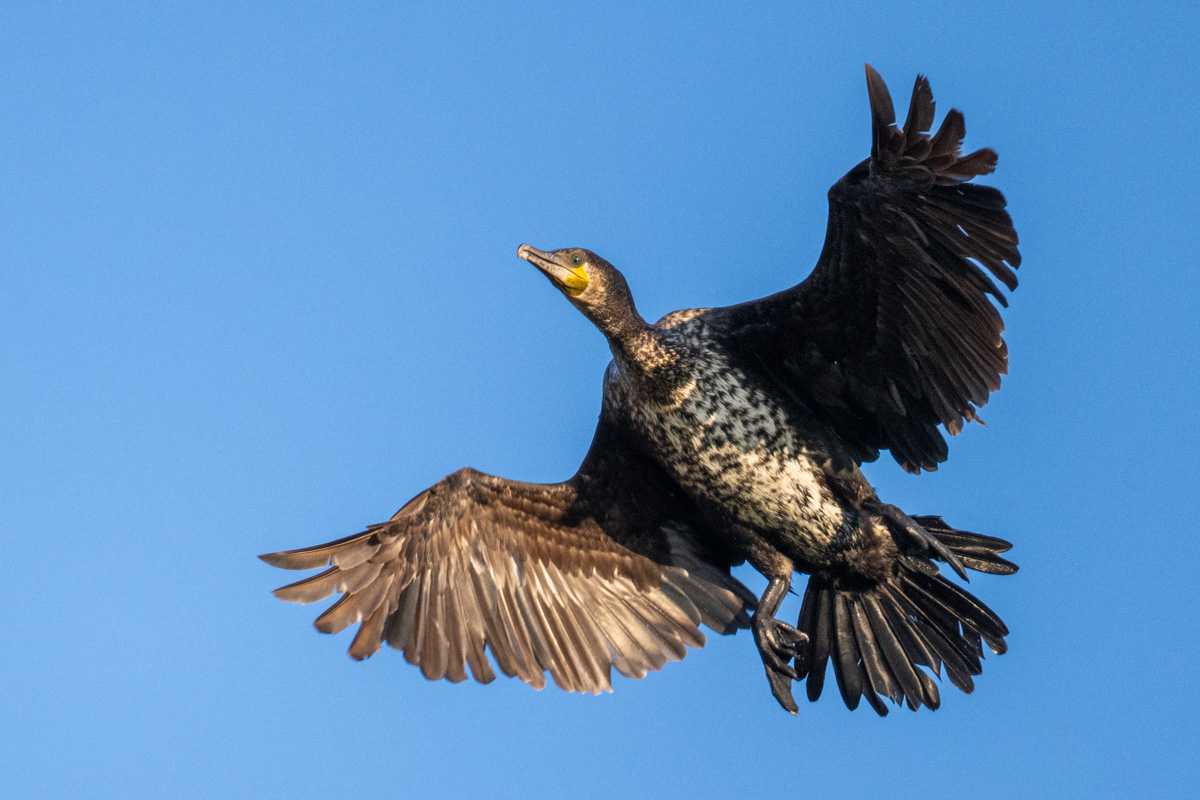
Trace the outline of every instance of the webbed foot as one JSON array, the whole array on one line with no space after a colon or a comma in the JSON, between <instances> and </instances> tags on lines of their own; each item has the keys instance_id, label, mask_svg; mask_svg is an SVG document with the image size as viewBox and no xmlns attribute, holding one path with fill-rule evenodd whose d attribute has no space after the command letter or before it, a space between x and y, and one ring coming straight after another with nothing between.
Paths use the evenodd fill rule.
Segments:
<instances>
[{"instance_id":1,"label":"webbed foot","mask_svg":"<svg viewBox=\"0 0 1200 800\"><path fill-rule=\"evenodd\" d=\"M761 656L772 693L783 708L793 715L798 714L798 707L792 695L791 683L799 680L799 675L790 662L801 657L809 636L790 625L763 613L761 609L752 618L752 632Z\"/></svg>"}]
</instances>

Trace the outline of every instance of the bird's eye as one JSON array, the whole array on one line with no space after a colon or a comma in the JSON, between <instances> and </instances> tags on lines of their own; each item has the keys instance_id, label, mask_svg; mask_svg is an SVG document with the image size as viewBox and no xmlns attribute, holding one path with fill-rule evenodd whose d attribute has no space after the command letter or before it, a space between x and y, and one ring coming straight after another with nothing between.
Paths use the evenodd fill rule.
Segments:
<instances>
[{"instance_id":1,"label":"bird's eye","mask_svg":"<svg viewBox=\"0 0 1200 800\"><path fill-rule=\"evenodd\" d=\"M577 267L582 265L583 261L581 256L575 255L571 260L572 265Z\"/></svg>"}]
</instances>

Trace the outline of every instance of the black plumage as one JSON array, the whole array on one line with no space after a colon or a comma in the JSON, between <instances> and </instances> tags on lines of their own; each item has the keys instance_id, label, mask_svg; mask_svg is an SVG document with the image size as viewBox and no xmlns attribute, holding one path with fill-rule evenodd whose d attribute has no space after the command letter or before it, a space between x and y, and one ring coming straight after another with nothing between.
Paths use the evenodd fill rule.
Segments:
<instances>
[{"instance_id":1,"label":"black plumage","mask_svg":"<svg viewBox=\"0 0 1200 800\"><path fill-rule=\"evenodd\" d=\"M952 110L933 136L934 105L927 80L917 78L905 125L898 128L886 86L867 66L873 133L871 155L831 188L827 242L810 277L784 292L736 306L674 312L651 326L640 317L621 272L592 252L574 248L544 252L523 244L519 251L607 336L614 357L605 375L602 412L591 448L575 476L559 484L528 484L462 469L419 494L387 522L326 545L262 556L270 564L289 569L328 569L275 592L281 599L304 603L342 595L315 623L325 633L360 624L349 653L361 660L388 642L431 679L492 681L495 669L541 688L547 674L563 689L593 693L611 689L611 669L637 679L705 643L702 624L722 634L750 627L776 699L795 714L791 682L804 679L810 700L821 696L830 661L844 703L853 710L862 699L882 715L892 702L937 708L941 701L934 674L970 693L986 645L1003 654L1008 630L995 612L941 574L939 566L1011 575L1006 541L952 528L935 516L911 516L879 499L858 468L886 448L909 471L933 470L948 452L939 425L955 435L999 387L1008 360L996 303L1006 303L990 276L1015 289L1018 241L1000 192L968 181L995 169L996 155L988 149L962 156L963 117ZM796 628L774 618L795 571L810 575ZM747 560L770 581L757 599L729 571Z\"/></svg>"}]
</instances>

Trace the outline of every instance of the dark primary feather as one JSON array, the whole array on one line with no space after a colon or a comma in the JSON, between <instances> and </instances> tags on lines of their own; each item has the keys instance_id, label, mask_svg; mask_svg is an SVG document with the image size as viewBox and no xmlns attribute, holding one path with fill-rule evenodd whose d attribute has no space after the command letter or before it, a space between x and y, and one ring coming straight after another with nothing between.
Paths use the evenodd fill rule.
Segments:
<instances>
[{"instance_id":1,"label":"dark primary feather","mask_svg":"<svg viewBox=\"0 0 1200 800\"><path fill-rule=\"evenodd\" d=\"M495 677L485 651L489 649L500 671L540 688L545 685L545 672L563 689L592 693L611 690L610 667L637 679L705 643L700 623L725 634L745 625L755 598L729 574L728 565L697 541L687 503L659 476L657 467L624 448L609 424L600 423L592 448L576 476L561 484L532 484L506 480L467 469L453 474L411 500L390 521L353 536L320 546L262 556L269 564L290 569L329 568L319 574L276 590L278 598L308 604L340 592L343 596L316 620L316 628L329 634L360 624L349 653L358 660L371 656L386 641L431 679L466 680L468 667L475 680L488 683Z\"/></svg>"},{"instance_id":2,"label":"dark primary feather","mask_svg":"<svg viewBox=\"0 0 1200 800\"><path fill-rule=\"evenodd\" d=\"M885 448L909 471L933 470L948 454L939 423L954 435L984 405L1008 369L1001 317L989 298L1007 304L989 273L1011 290L1018 284L1013 269L1020 264L1016 235L1000 191L968 182L995 169L996 153L986 148L962 157L960 147L965 131L962 115L953 109L933 136L934 105L928 81L918 77L903 129L896 127L892 101L880 76L867 66L873 123L872 156L849 172L829 192L830 210L825 245L812 275L798 285L770 297L708 312L710 323L724 334L727 344L825 416L858 460L872 460Z\"/></svg>"}]
</instances>

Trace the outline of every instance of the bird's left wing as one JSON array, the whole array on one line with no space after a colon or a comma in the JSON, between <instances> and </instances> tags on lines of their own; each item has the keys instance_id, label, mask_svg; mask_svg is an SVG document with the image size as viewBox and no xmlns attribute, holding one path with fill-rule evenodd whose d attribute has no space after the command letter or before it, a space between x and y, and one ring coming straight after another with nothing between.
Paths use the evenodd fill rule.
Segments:
<instances>
[{"instance_id":1,"label":"bird's left wing","mask_svg":"<svg viewBox=\"0 0 1200 800\"><path fill-rule=\"evenodd\" d=\"M560 484L523 484L464 468L409 500L389 521L352 536L320 546L260 556L267 563L286 569L328 568L321 573L275 591L276 597L307 604L340 592L343 596L314 622L319 631L333 633L360 622L349 652L356 660L371 656L386 640L430 679L465 680L467 666L476 680L487 684L495 676L484 650L489 649L500 671L541 689L547 672L562 689L591 693L611 690L610 667L637 679L705 643L700 622L724 634L746 626L755 597L730 575L728 561L705 549L689 505L658 467L622 442L616 428L602 419L587 457L574 477Z\"/></svg>"},{"instance_id":2,"label":"bird's left wing","mask_svg":"<svg viewBox=\"0 0 1200 800\"><path fill-rule=\"evenodd\" d=\"M898 128L888 89L871 66L866 67L873 124L872 156L853 169L829 191L829 220L824 248L811 275L804 282L770 297L705 312L710 325L724 335L726 345L755 363L828 421L858 460L872 460L885 448L908 470L933 469L948 454L938 424L954 434L985 404L1008 368L1001 316L989 298L1007 304L988 273L1012 289L1018 284L1013 269L1020 264L1016 235L1001 192L969 181L994 169L997 154L986 148L964 156L959 149L966 130L961 113L950 110L937 133L929 135L935 109L928 81L918 77L904 126Z\"/></svg>"}]
</instances>

